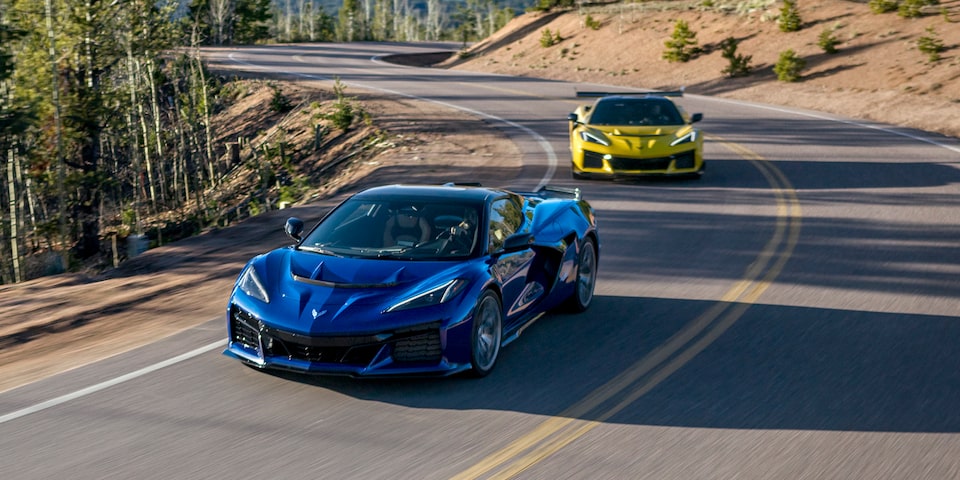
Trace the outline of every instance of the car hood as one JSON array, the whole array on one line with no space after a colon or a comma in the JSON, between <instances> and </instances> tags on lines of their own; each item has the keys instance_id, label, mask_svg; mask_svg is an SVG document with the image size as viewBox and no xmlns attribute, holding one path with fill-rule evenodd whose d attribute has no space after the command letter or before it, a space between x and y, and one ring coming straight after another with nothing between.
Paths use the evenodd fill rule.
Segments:
<instances>
[{"instance_id":1,"label":"car hood","mask_svg":"<svg viewBox=\"0 0 960 480\"><path fill-rule=\"evenodd\" d=\"M276 327L305 334L328 334L340 332L370 331L390 326L390 319L382 314L384 310L405 299L463 275L464 268L459 262L430 262L381 260L337 257L285 248L270 252L251 261L262 281L270 299L269 304L261 305L258 313ZM405 315L391 315L397 327L403 324Z\"/></svg>"},{"instance_id":2,"label":"car hood","mask_svg":"<svg viewBox=\"0 0 960 480\"><path fill-rule=\"evenodd\" d=\"M686 129L690 127L689 125L678 125L674 126L591 126L589 127L600 131L609 136L616 137L642 137L663 136L667 135L674 136L682 129Z\"/></svg>"}]
</instances>

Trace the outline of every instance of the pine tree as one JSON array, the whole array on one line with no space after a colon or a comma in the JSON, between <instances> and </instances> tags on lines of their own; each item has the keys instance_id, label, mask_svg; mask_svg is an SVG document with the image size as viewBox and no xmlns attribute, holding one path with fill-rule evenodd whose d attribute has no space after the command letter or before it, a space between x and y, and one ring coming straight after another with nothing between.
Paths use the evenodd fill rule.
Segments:
<instances>
[{"instance_id":1,"label":"pine tree","mask_svg":"<svg viewBox=\"0 0 960 480\"><path fill-rule=\"evenodd\" d=\"M802 23L795 0L784 0L783 6L781 8L778 22L780 30L784 32L792 32L799 31L802 27Z\"/></svg>"},{"instance_id":2,"label":"pine tree","mask_svg":"<svg viewBox=\"0 0 960 480\"><path fill-rule=\"evenodd\" d=\"M663 54L663 58L671 62L687 62L701 51L697 46L696 33L691 31L686 21L680 19L675 23L675 27L670 40L665 41L665 45L667 49Z\"/></svg>"},{"instance_id":3,"label":"pine tree","mask_svg":"<svg viewBox=\"0 0 960 480\"><path fill-rule=\"evenodd\" d=\"M363 40L366 36L362 6L359 0L344 0L342 5L338 12L338 22L336 30L336 36L339 41L349 42Z\"/></svg>"},{"instance_id":4,"label":"pine tree","mask_svg":"<svg viewBox=\"0 0 960 480\"><path fill-rule=\"evenodd\" d=\"M269 23L273 16L271 12L271 0L237 0L233 22L234 42L244 44L253 44L270 38Z\"/></svg>"}]
</instances>

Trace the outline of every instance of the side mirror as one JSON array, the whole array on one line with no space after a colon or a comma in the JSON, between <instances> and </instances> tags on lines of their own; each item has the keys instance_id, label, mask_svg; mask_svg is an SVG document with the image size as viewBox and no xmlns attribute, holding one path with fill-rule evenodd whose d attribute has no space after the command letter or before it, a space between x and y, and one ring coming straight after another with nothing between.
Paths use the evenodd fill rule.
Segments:
<instances>
[{"instance_id":1,"label":"side mirror","mask_svg":"<svg viewBox=\"0 0 960 480\"><path fill-rule=\"evenodd\" d=\"M700 121L704 118L702 113L693 113L691 117L691 123L695 123Z\"/></svg>"},{"instance_id":2,"label":"side mirror","mask_svg":"<svg viewBox=\"0 0 960 480\"><path fill-rule=\"evenodd\" d=\"M567 119L571 122L576 123L580 123L578 114L574 113L569 113Z\"/></svg>"},{"instance_id":3,"label":"side mirror","mask_svg":"<svg viewBox=\"0 0 960 480\"><path fill-rule=\"evenodd\" d=\"M510 252L523 250L529 247L533 240L533 235L529 233L517 233L506 238L501 249L505 252Z\"/></svg>"},{"instance_id":4,"label":"side mirror","mask_svg":"<svg viewBox=\"0 0 960 480\"><path fill-rule=\"evenodd\" d=\"M303 231L304 227L303 221L295 217L290 217L286 222L284 229L285 233L292 238L298 242L301 240L301 235Z\"/></svg>"}]
</instances>

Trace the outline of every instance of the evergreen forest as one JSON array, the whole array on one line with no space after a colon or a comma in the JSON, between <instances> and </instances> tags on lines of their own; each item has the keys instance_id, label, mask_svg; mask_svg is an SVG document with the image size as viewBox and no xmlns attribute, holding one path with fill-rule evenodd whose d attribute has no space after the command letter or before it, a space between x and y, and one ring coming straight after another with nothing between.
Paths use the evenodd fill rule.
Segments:
<instances>
[{"instance_id":1,"label":"evergreen forest","mask_svg":"<svg viewBox=\"0 0 960 480\"><path fill-rule=\"evenodd\" d=\"M0 0L0 174L4 179L0 199L0 284L16 283L43 275L75 270L116 254L116 240L143 234L143 218L161 215L177 226L172 237L187 236L219 221L221 213L212 199L228 169L222 146L212 144L211 117L222 107L224 80L208 71L201 61L201 47L216 45L265 44L277 42L396 41L472 41L482 39L528 8L549 8L571 1L537 0Z\"/></svg>"}]
</instances>

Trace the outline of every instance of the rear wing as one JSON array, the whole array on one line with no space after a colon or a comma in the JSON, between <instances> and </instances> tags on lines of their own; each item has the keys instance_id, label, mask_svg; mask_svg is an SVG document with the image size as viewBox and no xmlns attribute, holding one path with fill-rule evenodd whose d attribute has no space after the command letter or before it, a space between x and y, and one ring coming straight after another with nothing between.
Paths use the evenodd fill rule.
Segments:
<instances>
[{"instance_id":1,"label":"rear wing","mask_svg":"<svg viewBox=\"0 0 960 480\"><path fill-rule=\"evenodd\" d=\"M545 185L532 192L526 191L518 191L508 188L511 192L524 196L531 196L546 199L570 199L579 201L582 197L580 188L573 188ZM442 186L460 186L479 187L482 185L478 182L447 182Z\"/></svg>"},{"instance_id":2,"label":"rear wing","mask_svg":"<svg viewBox=\"0 0 960 480\"><path fill-rule=\"evenodd\" d=\"M459 186L468 187L480 187L482 186L480 182L446 182L441 186L450 187L455 187Z\"/></svg>"},{"instance_id":3,"label":"rear wing","mask_svg":"<svg viewBox=\"0 0 960 480\"><path fill-rule=\"evenodd\" d=\"M570 199L579 201L582 197L580 188L572 188L546 185L539 188L530 195L546 199Z\"/></svg>"},{"instance_id":4,"label":"rear wing","mask_svg":"<svg viewBox=\"0 0 960 480\"><path fill-rule=\"evenodd\" d=\"M595 97L618 96L651 96L674 97L682 97L684 93L685 88L680 88L682 89L671 91L658 91L636 92L614 92L592 91L576 91L576 97Z\"/></svg>"}]
</instances>

